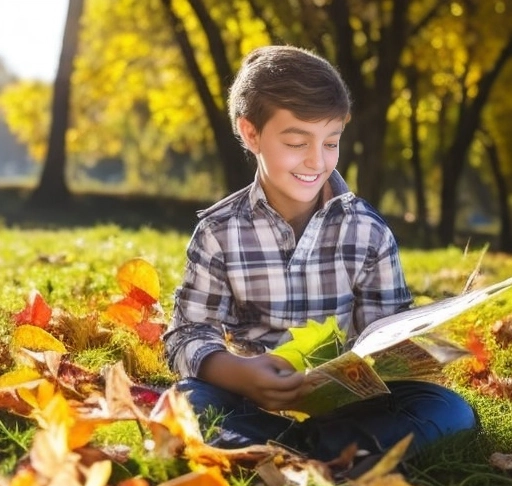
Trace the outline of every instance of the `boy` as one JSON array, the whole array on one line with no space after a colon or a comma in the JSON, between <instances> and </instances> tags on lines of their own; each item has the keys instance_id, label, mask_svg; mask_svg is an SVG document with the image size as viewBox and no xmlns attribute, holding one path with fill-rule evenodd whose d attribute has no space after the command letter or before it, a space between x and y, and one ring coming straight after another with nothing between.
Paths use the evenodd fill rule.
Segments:
<instances>
[{"instance_id":1,"label":"boy","mask_svg":"<svg viewBox=\"0 0 512 486\"><path fill-rule=\"evenodd\" d=\"M410 432L414 433L413 449L418 449L443 436L474 427L476 419L470 406L454 393L438 385L418 382L389 382L392 394L338 409L327 416L296 423L271 411L285 410L296 397L304 376L284 360L263 351L289 339L287 328L304 325L309 318L321 323L334 314L340 327L352 338L373 321L404 309L411 305L411 295L406 285L393 235L375 210L349 190L336 169L340 136L350 119L350 98L341 76L327 61L308 51L290 46L270 46L257 49L247 56L231 88L228 102L233 130L247 151L255 157L257 168L254 183L204 211L188 246L188 261L183 284L177 291L173 318L164 337L170 368L181 376L178 388L186 392L197 414L211 406L224 414L220 442L228 448L275 440L322 460L334 459L350 442L375 454L386 450ZM260 347L260 353L249 357L236 354L227 349L225 335Z\"/></svg>"}]
</instances>

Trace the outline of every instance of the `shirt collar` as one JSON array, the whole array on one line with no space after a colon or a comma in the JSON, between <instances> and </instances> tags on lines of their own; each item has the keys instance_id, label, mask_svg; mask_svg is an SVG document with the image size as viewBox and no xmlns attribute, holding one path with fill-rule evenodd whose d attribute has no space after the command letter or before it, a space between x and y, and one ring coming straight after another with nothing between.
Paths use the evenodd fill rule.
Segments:
<instances>
[{"instance_id":1,"label":"shirt collar","mask_svg":"<svg viewBox=\"0 0 512 486\"><path fill-rule=\"evenodd\" d=\"M322 189L321 197L322 199L322 207L326 207L327 205L331 205L333 200L340 199L344 202L350 202L355 196L349 189L347 184L343 178L337 170L334 170L326 183ZM258 171L256 171L255 178L249 194L250 206L253 211L260 201L266 203L267 203L267 199L258 177Z\"/></svg>"}]
</instances>

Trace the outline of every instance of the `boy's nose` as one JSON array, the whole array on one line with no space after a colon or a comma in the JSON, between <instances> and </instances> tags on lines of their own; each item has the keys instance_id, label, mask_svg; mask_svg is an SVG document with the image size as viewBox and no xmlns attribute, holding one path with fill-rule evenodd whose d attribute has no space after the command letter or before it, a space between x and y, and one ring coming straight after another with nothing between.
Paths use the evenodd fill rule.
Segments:
<instances>
[{"instance_id":1,"label":"boy's nose","mask_svg":"<svg viewBox=\"0 0 512 486\"><path fill-rule=\"evenodd\" d=\"M308 152L305 164L308 168L315 169L322 168L324 165L324 161L323 150L322 146L318 147L312 146Z\"/></svg>"}]
</instances>

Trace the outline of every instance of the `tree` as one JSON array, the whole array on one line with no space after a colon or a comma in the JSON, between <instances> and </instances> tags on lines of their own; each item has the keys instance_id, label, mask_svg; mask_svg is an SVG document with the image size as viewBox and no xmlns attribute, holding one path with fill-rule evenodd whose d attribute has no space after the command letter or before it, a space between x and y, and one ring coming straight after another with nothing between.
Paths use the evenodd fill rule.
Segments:
<instances>
[{"instance_id":1,"label":"tree","mask_svg":"<svg viewBox=\"0 0 512 486\"><path fill-rule=\"evenodd\" d=\"M459 105L459 110L455 132L452 142L442 160L442 171L443 175L441 191L441 218L439 226L439 234L441 243L447 245L453 242L455 227L457 188L470 146L481 123L482 112L489 97L493 86L506 63L512 56L512 35L505 42L501 50L496 57L493 64L480 78L476 86L477 95L469 96L467 85L462 84L463 94L462 101Z\"/></svg>"},{"instance_id":2,"label":"tree","mask_svg":"<svg viewBox=\"0 0 512 486\"><path fill-rule=\"evenodd\" d=\"M66 133L68 125L70 97L71 77L73 70L73 61L78 48L79 28L79 22L82 14L84 0L70 0L69 3L59 64L54 86L54 91L51 111L52 119L46 161L39 184L31 196L31 203L35 205L60 205L68 199L70 195L65 176L66 158Z\"/></svg>"},{"instance_id":3,"label":"tree","mask_svg":"<svg viewBox=\"0 0 512 486\"><path fill-rule=\"evenodd\" d=\"M172 0L161 0L166 10L169 23L174 33L174 38L179 46L187 67L203 105L213 131L218 151L222 161L228 191L233 192L248 184L253 179L253 175L247 164L243 164L244 152L233 134L225 105L218 106L209 88L198 62L191 42L183 21L174 9ZM202 0L190 0L190 4L202 27L208 43L223 97L227 97L229 83L232 79L233 73L226 52L226 48L217 25L208 12Z\"/></svg>"}]
</instances>

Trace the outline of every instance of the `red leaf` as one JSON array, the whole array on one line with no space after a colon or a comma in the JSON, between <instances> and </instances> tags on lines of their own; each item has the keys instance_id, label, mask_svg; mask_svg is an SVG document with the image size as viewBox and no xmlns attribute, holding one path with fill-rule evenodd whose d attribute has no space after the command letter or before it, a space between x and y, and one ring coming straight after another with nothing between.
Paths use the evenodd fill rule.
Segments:
<instances>
[{"instance_id":1,"label":"red leaf","mask_svg":"<svg viewBox=\"0 0 512 486\"><path fill-rule=\"evenodd\" d=\"M466 342L466 346L468 350L472 353L476 361L474 365L473 364L474 371L479 372L484 370L487 366L490 356L481 338L474 330L470 330Z\"/></svg>"},{"instance_id":2,"label":"red leaf","mask_svg":"<svg viewBox=\"0 0 512 486\"><path fill-rule=\"evenodd\" d=\"M140 407L147 407L152 409L156 404L161 395L160 391L154 388L151 388L146 385L132 385L130 388L130 392L135 404Z\"/></svg>"},{"instance_id":3,"label":"red leaf","mask_svg":"<svg viewBox=\"0 0 512 486\"><path fill-rule=\"evenodd\" d=\"M135 325L135 330L141 340L146 342L150 344L154 344L158 342L163 332L163 327L161 324L143 320L141 323Z\"/></svg>"},{"instance_id":4,"label":"red leaf","mask_svg":"<svg viewBox=\"0 0 512 486\"><path fill-rule=\"evenodd\" d=\"M52 310L45 301L41 295L37 290L33 290L29 295L26 306L23 310L13 315L16 325L30 324L44 329L48 327L49 322L52 315Z\"/></svg>"},{"instance_id":5,"label":"red leaf","mask_svg":"<svg viewBox=\"0 0 512 486\"><path fill-rule=\"evenodd\" d=\"M153 298L153 297L143 290L137 287L133 287L129 292L127 299L135 300L140 306L148 308L157 302L157 299Z\"/></svg>"}]
</instances>

